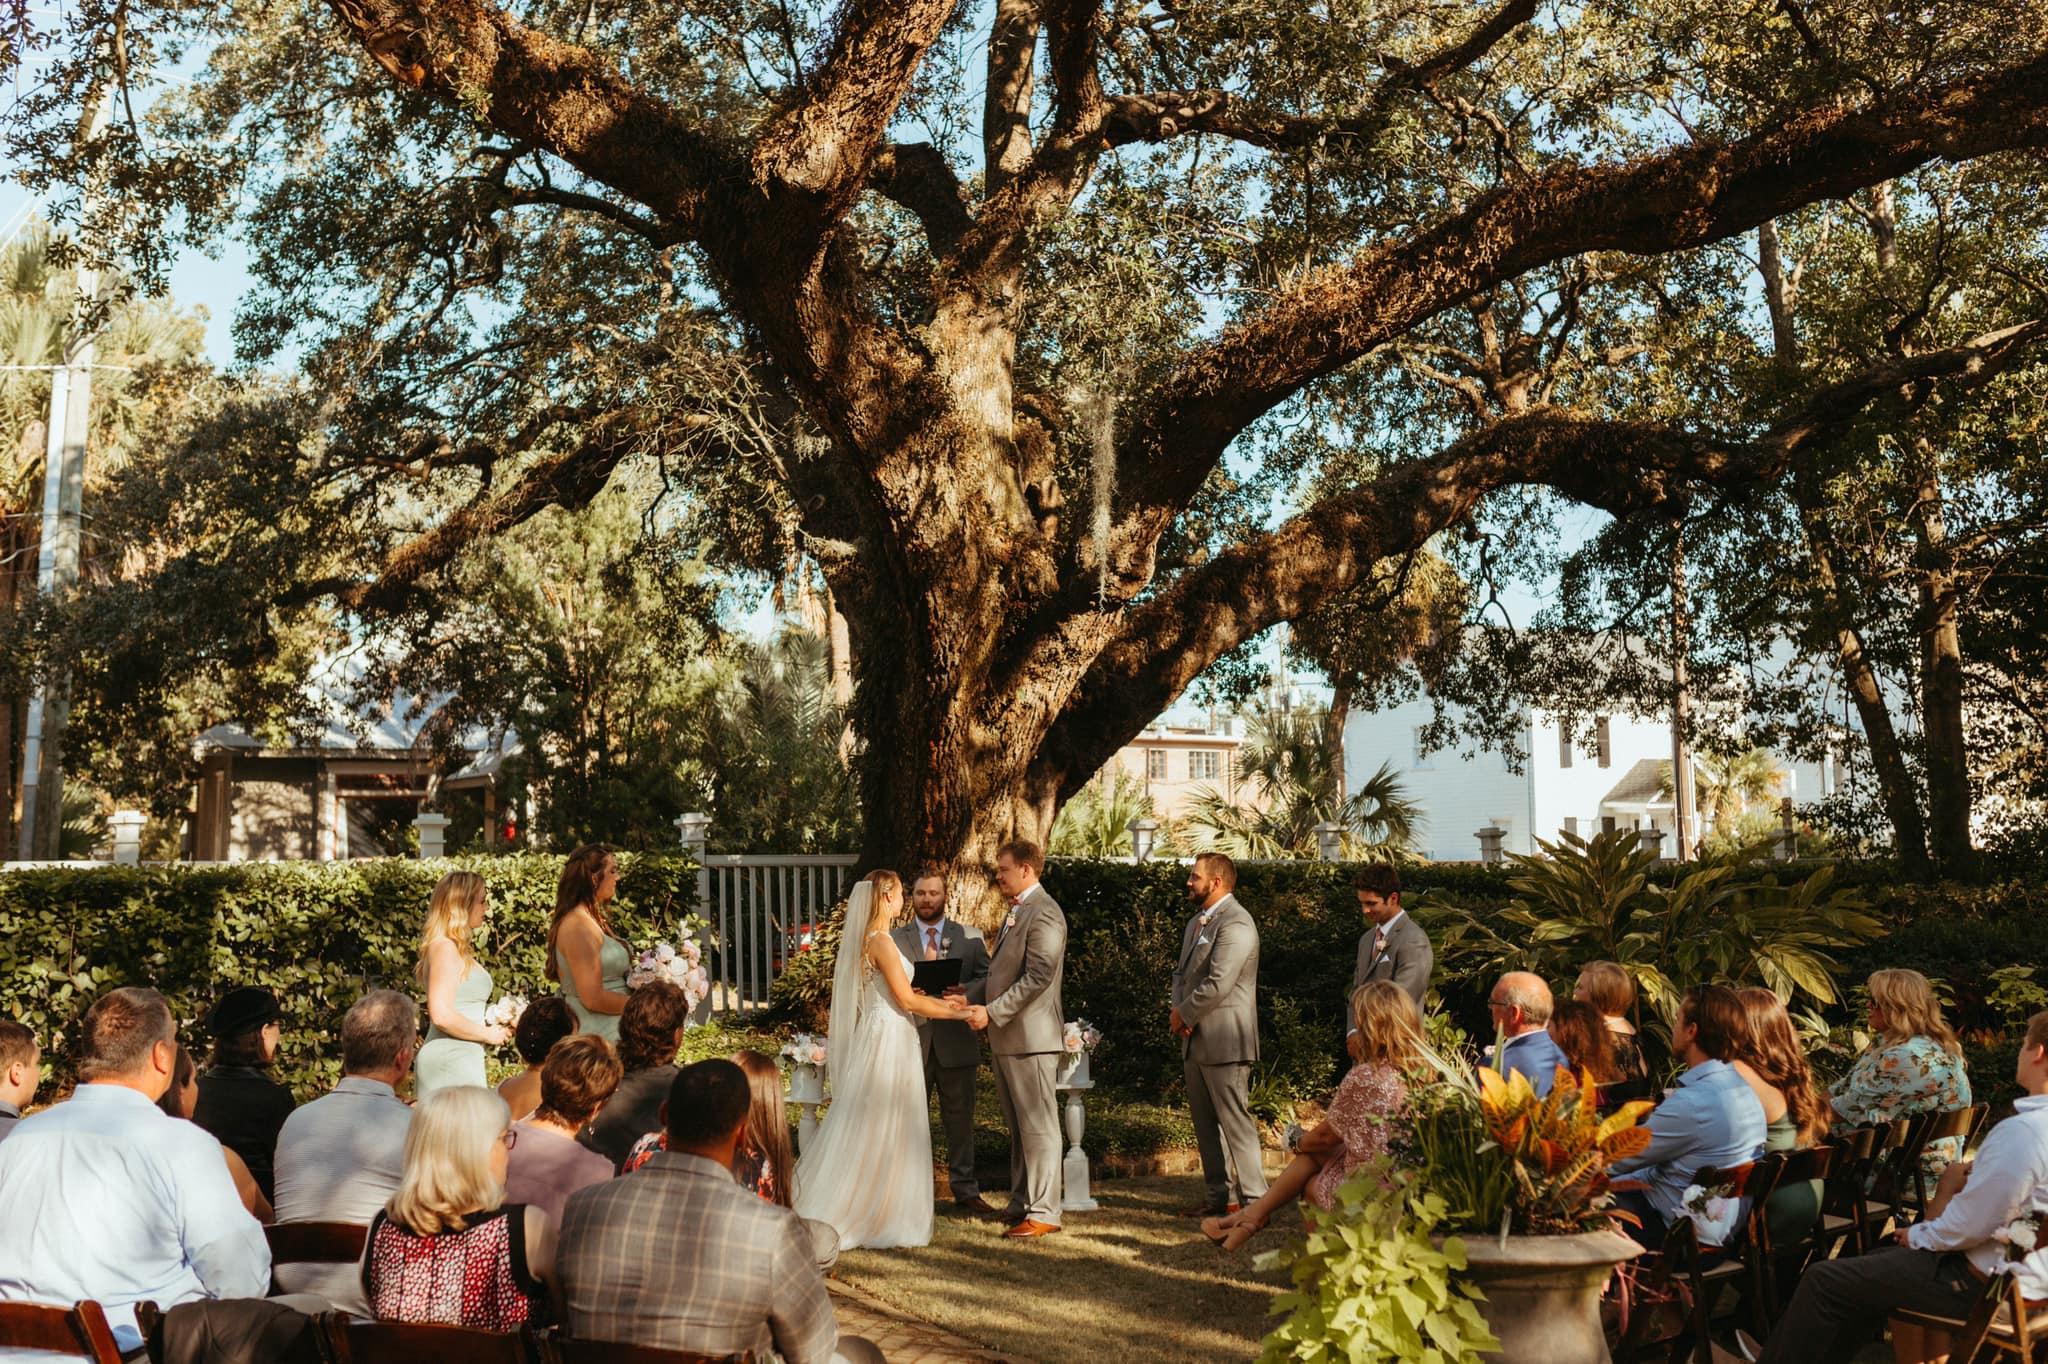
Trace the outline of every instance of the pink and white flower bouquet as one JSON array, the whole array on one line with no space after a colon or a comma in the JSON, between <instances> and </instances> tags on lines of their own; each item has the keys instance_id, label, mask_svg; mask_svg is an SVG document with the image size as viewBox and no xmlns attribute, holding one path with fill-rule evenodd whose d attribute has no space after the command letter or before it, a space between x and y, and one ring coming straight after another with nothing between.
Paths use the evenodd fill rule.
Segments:
<instances>
[{"instance_id":1,"label":"pink and white flower bouquet","mask_svg":"<svg viewBox=\"0 0 2048 1364\"><path fill-rule=\"evenodd\" d=\"M1101 1041L1101 1034L1095 1027L1084 1020L1072 1020L1065 1023L1062 1042L1065 1052L1070 1055L1083 1054L1092 1054Z\"/></svg>"},{"instance_id":2,"label":"pink and white flower bouquet","mask_svg":"<svg viewBox=\"0 0 2048 1364\"><path fill-rule=\"evenodd\" d=\"M708 973L702 964L703 950L695 921L687 919L682 922L678 943L662 941L642 953L625 978L628 989L636 989L655 980L664 980L683 990L690 1010L694 1011L709 993Z\"/></svg>"},{"instance_id":3,"label":"pink and white flower bouquet","mask_svg":"<svg viewBox=\"0 0 2048 1364\"><path fill-rule=\"evenodd\" d=\"M796 1065L826 1066L828 1057L829 1045L827 1036L799 1033L783 1045L779 1053L780 1057Z\"/></svg>"}]
</instances>

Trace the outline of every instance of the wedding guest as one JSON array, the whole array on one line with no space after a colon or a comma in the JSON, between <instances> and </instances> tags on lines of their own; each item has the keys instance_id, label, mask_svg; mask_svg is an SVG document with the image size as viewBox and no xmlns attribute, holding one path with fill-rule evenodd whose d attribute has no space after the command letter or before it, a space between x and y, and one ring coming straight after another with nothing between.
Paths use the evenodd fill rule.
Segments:
<instances>
[{"instance_id":1,"label":"wedding guest","mask_svg":"<svg viewBox=\"0 0 2048 1364\"><path fill-rule=\"evenodd\" d=\"M498 1095L505 1100L516 1122L529 1116L540 1102L542 1069L553 1044L577 1032L575 1016L566 1000L556 994L534 1001L521 1015L513 1031L513 1043L527 1069L504 1080L497 1088Z\"/></svg>"},{"instance_id":2,"label":"wedding guest","mask_svg":"<svg viewBox=\"0 0 2048 1364\"><path fill-rule=\"evenodd\" d=\"M1959 1039L1945 1020L1929 980L1916 970L1880 970L1869 976L1869 1025L1876 1036L1845 1077L1836 1083L1830 1094L1833 1113L1847 1126L1873 1125L1923 1112L1968 1108L1973 1100ZM1928 1142L1921 1164L1930 1182L1938 1180L1945 1167L1963 1154L1964 1137Z\"/></svg>"},{"instance_id":3,"label":"wedding guest","mask_svg":"<svg viewBox=\"0 0 2048 1364\"><path fill-rule=\"evenodd\" d=\"M78 1085L69 1099L21 1120L0 1150L0 1301L58 1303L95 1300L105 1309L123 1352L140 1348L133 1305L148 1299L162 1308L203 1299L260 1297L268 1290L271 1264L263 1229L240 1203L217 1141L194 1125L169 1118L155 1105L168 1088L176 1066L175 1022L165 998L152 989L122 988L107 992L88 1009L75 1031Z\"/></svg>"},{"instance_id":4,"label":"wedding guest","mask_svg":"<svg viewBox=\"0 0 2048 1364\"><path fill-rule=\"evenodd\" d=\"M624 1078L580 1136L585 1146L601 1153L618 1169L642 1135L662 1128L660 1110L678 1069L674 1064L688 1019L688 999L679 986L657 979L632 990L619 1023L618 1056L624 1067Z\"/></svg>"},{"instance_id":5,"label":"wedding guest","mask_svg":"<svg viewBox=\"0 0 2048 1364\"><path fill-rule=\"evenodd\" d=\"M1939 1213L1893 1234L1892 1244L1864 1255L1815 1262L1806 1270L1785 1314L1760 1352L1764 1364L1809 1364L1830 1358L1871 1323L1900 1308L1960 1319L1967 1316L1983 1284L2009 1272L2029 1303L2048 1298L2048 1244L2025 1251L2004 1239L2005 1230L2020 1218L2048 1209L2048 1011L2030 1017L2016 1063L2016 1077L2025 1094L2014 1104L2014 1115L1989 1129L1967 1179ZM1895 1360L1938 1360L1947 1353L1947 1341L1934 1331L1893 1322Z\"/></svg>"},{"instance_id":6,"label":"wedding guest","mask_svg":"<svg viewBox=\"0 0 2048 1364\"><path fill-rule=\"evenodd\" d=\"M1816 1084L1782 999L1766 988L1752 987L1736 991L1745 1011L1746 1033L1735 1051L1734 1062L1763 1103L1767 1124L1764 1149L1767 1153L1809 1149L1826 1134L1832 1117L1825 1094ZM1816 1179L1795 1183L1780 1182L1766 1202L1767 1216L1775 1239L1794 1239L1816 1223L1823 1190L1823 1180Z\"/></svg>"},{"instance_id":7,"label":"wedding guest","mask_svg":"<svg viewBox=\"0 0 2048 1364\"><path fill-rule=\"evenodd\" d=\"M981 1041L965 1022L917 1017L926 1087L937 1091L946 1148L950 1194L958 1210L987 1219L1001 1214L981 1197L975 1166L974 1108L982 1055ZM915 874L910 895L913 919L892 931L892 938L910 959L960 959L962 987L986 978L990 962L985 939L979 928L947 917L948 886L944 872L929 865Z\"/></svg>"},{"instance_id":8,"label":"wedding guest","mask_svg":"<svg viewBox=\"0 0 2048 1364\"><path fill-rule=\"evenodd\" d=\"M1603 1101L1618 1104L1650 1097L1650 1085L1635 1026L1630 1017L1638 997L1634 980L1626 969L1612 961L1596 960L1584 965L1575 985L1574 999L1590 1004L1600 1012L1610 1036L1618 1080L1603 1094Z\"/></svg>"},{"instance_id":9,"label":"wedding guest","mask_svg":"<svg viewBox=\"0 0 2048 1364\"><path fill-rule=\"evenodd\" d=\"M565 1205L557 1258L563 1327L570 1337L716 1355L776 1353L789 1364L823 1364L834 1357L880 1358L865 1341L839 1337L835 1314L803 1225L794 1212L747 1193L731 1175L753 1102L746 1072L730 1061L709 1059L677 1072L665 1100L667 1149L654 1155L636 1175L580 1190Z\"/></svg>"},{"instance_id":10,"label":"wedding guest","mask_svg":"<svg viewBox=\"0 0 2048 1364\"><path fill-rule=\"evenodd\" d=\"M363 1290L376 1319L385 1321L453 1325L498 1331L545 1323L554 1261L554 1228L540 1209L505 1202L505 1181L510 1154L517 1140L504 1101L483 1087L456 1086L439 1089L420 1102L407 1137L400 1188L371 1223L362 1266Z\"/></svg>"},{"instance_id":11,"label":"wedding guest","mask_svg":"<svg viewBox=\"0 0 2048 1364\"><path fill-rule=\"evenodd\" d=\"M1698 985L1684 995L1673 1031L1673 1048L1688 1068L1645 1121L1652 1134L1650 1146L1639 1155L1613 1164L1615 1206L1635 1217L1640 1225L1629 1233L1649 1249L1661 1247L1669 1223L1682 1215L1684 1194L1698 1170L1734 1166L1753 1161L1762 1153L1766 1130L1765 1110L1751 1086L1728 1061L1747 1028L1743 1004L1733 991L1717 985Z\"/></svg>"},{"instance_id":12,"label":"wedding guest","mask_svg":"<svg viewBox=\"0 0 2048 1364\"><path fill-rule=\"evenodd\" d=\"M1193 912L1184 929L1181 949L1170 983L1168 1029L1182 1043L1183 1073L1204 1179L1204 1201L1182 1212L1183 1216L1219 1216L1261 1197L1266 1192L1258 1125L1249 1108L1250 1072L1259 1055L1256 996L1260 939L1256 922L1234 895L1237 873L1234 861L1220 853L1197 854L1185 885Z\"/></svg>"},{"instance_id":13,"label":"wedding guest","mask_svg":"<svg viewBox=\"0 0 2048 1364\"><path fill-rule=\"evenodd\" d=\"M620 1038L621 1020L628 998L626 982L632 959L628 944L612 934L606 912L617 886L616 858L601 845L588 845L571 853L563 865L548 937L547 978L562 984L563 994L577 1018L579 1031L593 1032L616 1043Z\"/></svg>"},{"instance_id":14,"label":"wedding guest","mask_svg":"<svg viewBox=\"0 0 2048 1364\"><path fill-rule=\"evenodd\" d=\"M1360 868L1351 880L1361 911L1370 925L1359 940L1356 964L1350 988L1353 992L1368 980L1387 979L1402 987L1420 1008L1426 997L1433 968L1433 951L1426 932L1403 912L1400 902L1400 882L1397 868L1392 863L1375 863Z\"/></svg>"},{"instance_id":15,"label":"wedding guest","mask_svg":"<svg viewBox=\"0 0 2048 1364\"><path fill-rule=\"evenodd\" d=\"M1510 972L1502 976L1489 995L1488 1006L1500 1043L1484 1057L1483 1064L1505 1078L1516 1073L1523 1075L1537 1095L1547 1097L1554 1085L1556 1069L1568 1061L1546 1029L1554 1006L1552 993L1541 978L1529 972Z\"/></svg>"},{"instance_id":16,"label":"wedding guest","mask_svg":"<svg viewBox=\"0 0 2048 1364\"><path fill-rule=\"evenodd\" d=\"M205 1027L213 1040L207 1068L199 1078L199 1095L191 1119L244 1160L266 1199L274 1200L274 1151L278 1133L295 1106L290 1090L270 1075L281 1039L281 1010L274 994L266 988L249 986L229 990L211 1010Z\"/></svg>"},{"instance_id":17,"label":"wedding guest","mask_svg":"<svg viewBox=\"0 0 2048 1364\"><path fill-rule=\"evenodd\" d=\"M578 1189L614 1177L614 1162L579 1143L577 1136L619 1084L624 1070L615 1049L601 1037L585 1034L565 1039L551 1050L543 1070L541 1103L528 1119L513 1124L517 1140L512 1150L506 1183L507 1199L539 1208L557 1225L565 1198Z\"/></svg>"},{"instance_id":18,"label":"wedding guest","mask_svg":"<svg viewBox=\"0 0 2048 1364\"><path fill-rule=\"evenodd\" d=\"M1593 1005L1576 1000L1569 1000L1555 1005L1546 1029L1564 1056L1566 1063L1577 1076L1590 1077L1596 1089L1596 1102L1603 1108L1615 1107L1615 1101L1609 1097L1609 1090L1619 1082L1620 1074L1613 1048L1614 1035L1605 1026L1603 1017Z\"/></svg>"},{"instance_id":19,"label":"wedding guest","mask_svg":"<svg viewBox=\"0 0 2048 1364\"><path fill-rule=\"evenodd\" d=\"M494 984L490 973L474 955L471 935L484 923L489 907L486 885L478 873L454 870L444 875L433 890L420 941L414 976L426 995L429 1024L425 1043L418 1050L415 1065L417 1095L423 1099L439 1088L457 1085L486 1085L486 1047L500 1047L511 1037L508 1028L484 1021Z\"/></svg>"},{"instance_id":20,"label":"wedding guest","mask_svg":"<svg viewBox=\"0 0 2048 1364\"><path fill-rule=\"evenodd\" d=\"M740 1185L767 1201L783 1207L793 1207L791 1176L794 1160L780 1069L775 1060L758 1051L744 1050L730 1058L748 1075L751 1101L745 1134L736 1152L734 1174Z\"/></svg>"},{"instance_id":21,"label":"wedding guest","mask_svg":"<svg viewBox=\"0 0 2048 1364\"><path fill-rule=\"evenodd\" d=\"M1350 1049L1355 1061L1332 1099L1323 1122L1300 1138L1297 1154L1261 1197L1234 1213L1203 1219L1203 1233L1229 1251L1240 1247L1266 1225L1272 1214L1300 1196L1324 1212L1333 1207L1337 1191L1356 1169L1386 1154L1392 1124L1402 1111L1423 1040L1423 1018L1415 1000L1391 980L1375 980L1356 988L1351 999Z\"/></svg>"},{"instance_id":22,"label":"wedding guest","mask_svg":"<svg viewBox=\"0 0 2048 1364\"><path fill-rule=\"evenodd\" d=\"M418 1009L411 996L386 988L367 991L344 1015L340 1031L342 1077L331 1091L294 1111L280 1132L276 1153L277 1220L281 1222L337 1222L367 1227L398 1189L404 1174L404 1150L415 1112L396 1092L413 1066L418 1041ZM355 1316L370 1315L356 1265L279 1264L275 1268L277 1283L285 1292L317 1295Z\"/></svg>"},{"instance_id":23,"label":"wedding guest","mask_svg":"<svg viewBox=\"0 0 2048 1364\"><path fill-rule=\"evenodd\" d=\"M175 1119L190 1120L198 1098L197 1068L188 1050L181 1044L177 1046L172 1081L157 1105L166 1115ZM269 1222L273 1215L272 1206L257 1185L245 1162L231 1149L222 1146L221 1151L243 1206L261 1222Z\"/></svg>"},{"instance_id":24,"label":"wedding guest","mask_svg":"<svg viewBox=\"0 0 2048 1364\"><path fill-rule=\"evenodd\" d=\"M14 1019L0 1019L0 1142L4 1142L22 1116L23 1110L32 1102L40 1082L40 1047L32 1031Z\"/></svg>"}]
</instances>

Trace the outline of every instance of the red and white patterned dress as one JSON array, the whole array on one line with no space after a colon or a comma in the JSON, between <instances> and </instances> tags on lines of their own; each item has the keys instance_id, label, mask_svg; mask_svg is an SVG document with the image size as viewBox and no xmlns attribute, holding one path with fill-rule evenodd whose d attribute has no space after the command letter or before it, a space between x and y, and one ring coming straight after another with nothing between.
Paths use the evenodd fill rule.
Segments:
<instances>
[{"instance_id":1,"label":"red and white patterned dress","mask_svg":"<svg viewBox=\"0 0 2048 1364\"><path fill-rule=\"evenodd\" d=\"M507 1332L526 1324L545 1325L548 1301L546 1288L529 1272L525 1244L525 1205L513 1204L470 1216L464 1229L422 1236L379 1212L371 1224L363 1272L365 1294L375 1319L405 1323L451 1325Z\"/></svg>"},{"instance_id":2,"label":"red and white patterned dress","mask_svg":"<svg viewBox=\"0 0 2048 1364\"><path fill-rule=\"evenodd\" d=\"M1356 1064L1343 1080L1329 1106L1325 1121L1343 1139L1344 1145L1311 1179L1305 1193L1310 1203L1327 1211L1333 1204L1337 1190L1357 1167L1386 1153L1390 1120L1400 1112L1408 1092L1403 1078L1394 1068L1375 1062Z\"/></svg>"}]
</instances>

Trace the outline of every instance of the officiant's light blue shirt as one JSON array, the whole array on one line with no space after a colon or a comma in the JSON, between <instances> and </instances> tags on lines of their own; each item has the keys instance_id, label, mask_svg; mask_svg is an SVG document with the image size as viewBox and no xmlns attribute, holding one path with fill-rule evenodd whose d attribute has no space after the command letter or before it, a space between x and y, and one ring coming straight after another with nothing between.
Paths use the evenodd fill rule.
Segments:
<instances>
[{"instance_id":1,"label":"officiant's light blue shirt","mask_svg":"<svg viewBox=\"0 0 2048 1364\"><path fill-rule=\"evenodd\" d=\"M102 1304L124 1350L140 1344L131 1307L146 1299L163 1308L204 1298L263 1297L269 1288L270 1257L262 1226L243 1208L218 1140L188 1121L170 1118L139 1091L115 1084L83 1084L70 1099L22 1120L0 1148L0 1301L65 1304L90 1298ZM0 1349L0 1361L47 1361L48 1353Z\"/></svg>"},{"instance_id":2,"label":"officiant's light blue shirt","mask_svg":"<svg viewBox=\"0 0 2048 1364\"><path fill-rule=\"evenodd\" d=\"M1669 1221L1681 1214L1684 1193L1700 1170L1740 1165L1757 1159L1763 1151L1767 1124L1760 1100L1738 1071L1723 1061L1709 1059L1687 1070L1645 1121L1653 1136L1650 1146L1639 1156L1612 1165L1610 1174L1644 1181L1650 1205Z\"/></svg>"}]
</instances>

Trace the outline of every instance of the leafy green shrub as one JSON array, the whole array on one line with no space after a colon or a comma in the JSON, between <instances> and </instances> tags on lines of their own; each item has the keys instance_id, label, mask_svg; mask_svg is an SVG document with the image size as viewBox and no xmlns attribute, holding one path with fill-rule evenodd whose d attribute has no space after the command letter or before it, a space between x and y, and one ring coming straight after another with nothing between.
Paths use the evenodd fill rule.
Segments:
<instances>
[{"instance_id":1,"label":"leafy green shrub","mask_svg":"<svg viewBox=\"0 0 2048 1364\"><path fill-rule=\"evenodd\" d=\"M1348 1361L1352 1364L1427 1361L1437 1364L1477 1364L1483 1353L1500 1349L1476 1305L1484 1297L1474 1285L1457 1277L1466 1267L1464 1243L1454 1235L1435 1245L1431 1235L1448 1213L1447 1203L1413 1174L1380 1162L1362 1168L1339 1189L1334 1209L1311 1220L1302 1244L1259 1256L1259 1269L1287 1268L1294 1288L1276 1298L1273 1310L1288 1317L1262 1341L1261 1361Z\"/></svg>"},{"instance_id":2,"label":"leafy green shrub","mask_svg":"<svg viewBox=\"0 0 2048 1364\"><path fill-rule=\"evenodd\" d=\"M329 1086L339 1075L338 1018L366 988L383 985L415 993L412 975L420 924L434 882L449 869L463 866L485 877L493 915L478 945L498 989L537 998L557 989L543 974L546 933L562 857L526 854L424 863L402 860L25 870L0 874L0 1007L33 1029L44 1046L46 1088L70 1083L69 1031L92 999L118 985L150 985L164 991L181 1023L181 1037L198 1052L208 1044L202 1022L213 999L230 987L254 983L275 989L286 1016L278 1076L305 1099ZM695 903L695 865L681 854L622 854L614 927L630 943L670 936Z\"/></svg>"}]
</instances>

